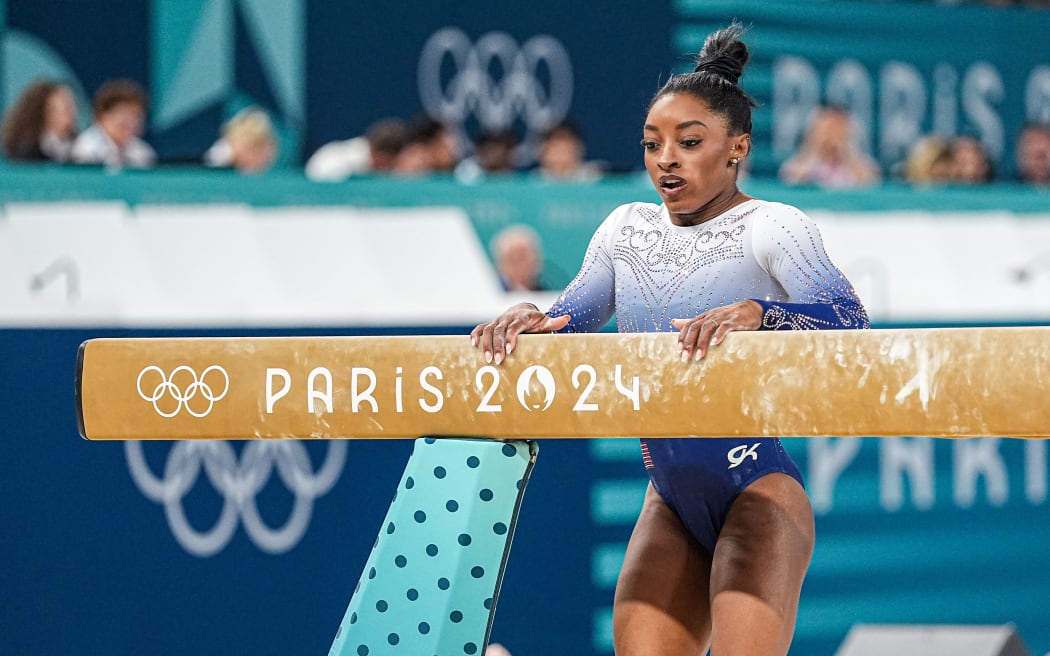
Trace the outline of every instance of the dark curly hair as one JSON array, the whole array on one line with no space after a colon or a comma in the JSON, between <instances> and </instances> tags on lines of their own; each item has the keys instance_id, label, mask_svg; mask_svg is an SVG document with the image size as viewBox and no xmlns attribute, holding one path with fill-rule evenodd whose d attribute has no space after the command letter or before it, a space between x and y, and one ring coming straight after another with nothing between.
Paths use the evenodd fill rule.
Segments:
<instances>
[{"instance_id":1,"label":"dark curly hair","mask_svg":"<svg viewBox=\"0 0 1050 656\"><path fill-rule=\"evenodd\" d=\"M2 139L4 156L10 161L42 161L48 159L41 149L40 140L45 128L46 106L51 94L65 85L58 82L40 78L26 88L11 106L3 122Z\"/></svg>"}]
</instances>

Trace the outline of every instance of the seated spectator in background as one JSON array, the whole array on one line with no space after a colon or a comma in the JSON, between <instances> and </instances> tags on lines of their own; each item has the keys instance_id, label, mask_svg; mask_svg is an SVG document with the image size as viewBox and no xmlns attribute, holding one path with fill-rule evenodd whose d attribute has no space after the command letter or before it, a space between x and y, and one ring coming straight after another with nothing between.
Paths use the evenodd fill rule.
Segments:
<instances>
[{"instance_id":1,"label":"seated spectator in background","mask_svg":"<svg viewBox=\"0 0 1050 656\"><path fill-rule=\"evenodd\" d=\"M1035 185L1050 185L1050 125L1030 123L1025 125L1019 133L1015 146L1015 157L1017 173L1017 179L1022 182Z\"/></svg>"},{"instance_id":2,"label":"seated spectator in background","mask_svg":"<svg viewBox=\"0 0 1050 656\"><path fill-rule=\"evenodd\" d=\"M810 120L805 137L796 154L782 164L779 174L781 180L789 184L812 184L827 188L845 188L871 185L881 180L881 172L878 165L872 158L861 151L856 143L852 118L846 108L830 105L819 108Z\"/></svg>"},{"instance_id":3,"label":"seated spectator in background","mask_svg":"<svg viewBox=\"0 0 1050 656\"><path fill-rule=\"evenodd\" d=\"M390 172L406 140L406 126L399 118L386 118L372 124L366 131L364 135L343 141L331 142L322 146L311 156L306 165L306 175L313 180L322 181L342 181L354 175Z\"/></svg>"},{"instance_id":4,"label":"seated spectator in background","mask_svg":"<svg viewBox=\"0 0 1050 656\"><path fill-rule=\"evenodd\" d=\"M929 185L951 183L953 175L953 157L949 141L939 136L930 136L920 139L911 149L905 164L904 178L907 182L920 185Z\"/></svg>"},{"instance_id":5,"label":"seated spectator in background","mask_svg":"<svg viewBox=\"0 0 1050 656\"><path fill-rule=\"evenodd\" d=\"M457 135L446 125L426 115L416 118L409 127L405 144L398 155L393 168L395 175L415 176L433 174L451 174L460 160L460 150Z\"/></svg>"},{"instance_id":6,"label":"seated spectator in background","mask_svg":"<svg viewBox=\"0 0 1050 656\"><path fill-rule=\"evenodd\" d=\"M470 157L465 158L456 165L455 172L457 179L463 182L476 182L488 176L513 174L517 169L515 161L520 139L510 130L482 131L474 141L474 154Z\"/></svg>"},{"instance_id":7,"label":"seated spectator in background","mask_svg":"<svg viewBox=\"0 0 1050 656\"><path fill-rule=\"evenodd\" d=\"M599 179L602 173L601 167L597 162L585 162L585 143L578 129L571 122L563 121L546 131L542 137L538 152L538 164L536 172L546 180L581 181L593 181Z\"/></svg>"},{"instance_id":8,"label":"seated spectator in background","mask_svg":"<svg viewBox=\"0 0 1050 656\"><path fill-rule=\"evenodd\" d=\"M994 179L994 170L989 156L986 149L978 139L968 136L956 136L950 143L952 158L952 182L956 184L982 184L990 182Z\"/></svg>"},{"instance_id":9,"label":"seated spectator in background","mask_svg":"<svg viewBox=\"0 0 1050 656\"><path fill-rule=\"evenodd\" d=\"M504 290L508 292L523 291L544 291L545 287L541 281L543 256L541 244L538 234L528 226L515 224L506 227L496 234L491 241L491 249L496 267Z\"/></svg>"},{"instance_id":10,"label":"seated spectator in background","mask_svg":"<svg viewBox=\"0 0 1050 656\"><path fill-rule=\"evenodd\" d=\"M278 143L271 119L265 111L257 107L248 107L240 111L223 125L221 138L205 153L204 162L206 166L230 168L245 174L257 174L266 172L273 166L278 154Z\"/></svg>"},{"instance_id":11,"label":"seated spectator in background","mask_svg":"<svg viewBox=\"0 0 1050 656\"><path fill-rule=\"evenodd\" d=\"M116 80L104 83L95 93L93 100L94 123L77 138L73 145L71 160L77 163L100 164L112 167L148 168L156 164L156 152L140 138L143 132L149 97L141 86L130 80Z\"/></svg>"},{"instance_id":12,"label":"seated spectator in background","mask_svg":"<svg viewBox=\"0 0 1050 656\"><path fill-rule=\"evenodd\" d=\"M73 91L66 85L48 80L38 80L25 89L8 110L3 123L3 154L10 161L65 162L70 159L72 147L77 131L77 116Z\"/></svg>"}]
</instances>

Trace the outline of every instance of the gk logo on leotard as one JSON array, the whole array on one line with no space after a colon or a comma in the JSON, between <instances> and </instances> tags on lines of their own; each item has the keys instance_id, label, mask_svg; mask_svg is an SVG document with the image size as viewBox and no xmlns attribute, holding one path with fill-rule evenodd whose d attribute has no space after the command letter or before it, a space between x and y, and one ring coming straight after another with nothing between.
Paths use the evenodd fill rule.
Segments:
<instances>
[{"instance_id":1,"label":"gk logo on leotard","mask_svg":"<svg viewBox=\"0 0 1050 656\"><path fill-rule=\"evenodd\" d=\"M749 447L744 444L738 446L729 451L727 455L730 464L728 468L732 469L742 464L748 458L757 461L758 457L756 450L760 443L755 443Z\"/></svg>"},{"instance_id":2,"label":"gk logo on leotard","mask_svg":"<svg viewBox=\"0 0 1050 656\"><path fill-rule=\"evenodd\" d=\"M162 417L169 418L178 415L183 408L193 417L202 418L210 413L216 402L224 398L229 389L229 377L225 369L217 365L207 367L199 377L194 369L185 365L174 367L169 377L159 366L148 366L141 370L136 382L138 393L142 399L152 404L156 412Z\"/></svg>"},{"instance_id":3,"label":"gk logo on leotard","mask_svg":"<svg viewBox=\"0 0 1050 656\"><path fill-rule=\"evenodd\" d=\"M573 73L569 55L559 40L547 35L536 35L519 45L513 37L503 32L490 32L483 35L474 44L459 28L447 27L434 33L422 48L418 68L418 81L421 100L428 113L459 127L472 114L484 128L492 130L509 128L519 116L529 131L545 130L564 118L570 108L573 91Z\"/></svg>"},{"instance_id":4,"label":"gk logo on leotard","mask_svg":"<svg viewBox=\"0 0 1050 656\"><path fill-rule=\"evenodd\" d=\"M276 442L249 442L238 457L230 443L223 441L195 442L179 441L170 450L160 475L156 474L147 462L142 442L125 441L126 458L133 481L147 498L162 505L170 528L177 542L188 552L199 557L211 556L223 550L232 539L238 525L242 524L250 540L263 551L272 554L284 553L298 544L308 528L314 500L329 492L341 475L346 457L347 443L336 440L328 442L324 460L315 472L305 445L291 440ZM272 528L263 518L256 497L269 483L274 472L295 499L283 526ZM221 508L210 529L198 529L187 515L184 500L198 485L198 480L205 480L222 498Z\"/></svg>"}]
</instances>

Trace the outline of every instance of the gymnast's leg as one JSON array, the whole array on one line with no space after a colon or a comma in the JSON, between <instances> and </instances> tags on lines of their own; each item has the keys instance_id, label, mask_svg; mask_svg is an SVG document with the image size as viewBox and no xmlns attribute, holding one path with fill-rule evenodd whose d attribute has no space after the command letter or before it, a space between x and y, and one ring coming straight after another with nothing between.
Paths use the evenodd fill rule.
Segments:
<instances>
[{"instance_id":1,"label":"gymnast's leg","mask_svg":"<svg viewBox=\"0 0 1050 656\"><path fill-rule=\"evenodd\" d=\"M614 643L617 656L700 656L707 650L711 634L711 609L709 601L711 558L686 529L675 512L671 510L650 484L646 494L644 505L631 537L617 586L614 605Z\"/></svg>"},{"instance_id":2,"label":"gymnast's leg","mask_svg":"<svg viewBox=\"0 0 1050 656\"><path fill-rule=\"evenodd\" d=\"M718 538L712 559L711 580L712 656L786 655L793 635L801 586L812 555L815 532L812 509L805 491L795 479L785 474L773 473L760 478L745 489L733 503Z\"/></svg>"}]
</instances>

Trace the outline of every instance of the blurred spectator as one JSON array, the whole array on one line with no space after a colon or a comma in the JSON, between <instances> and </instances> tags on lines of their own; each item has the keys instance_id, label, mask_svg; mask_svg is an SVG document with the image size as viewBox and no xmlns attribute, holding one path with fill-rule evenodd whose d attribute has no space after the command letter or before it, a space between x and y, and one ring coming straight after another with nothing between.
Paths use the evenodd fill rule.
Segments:
<instances>
[{"instance_id":1,"label":"blurred spectator","mask_svg":"<svg viewBox=\"0 0 1050 656\"><path fill-rule=\"evenodd\" d=\"M69 160L77 129L77 117L73 91L66 85L48 80L37 80L24 90L12 105L4 119L3 130L3 151L6 158L13 161L45 161L64 162Z\"/></svg>"},{"instance_id":2,"label":"blurred spectator","mask_svg":"<svg viewBox=\"0 0 1050 656\"><path fill-rule=\"evenodd\" d=\"M385 118L371 125L364 135L343 141L331 142L322 146L311 156L306 165L306 173L311 179L321 181L340 181L354 175L384 172L392 170L406 139L406 128L403 122L396 118Z\"/></svg>"},{"instance_id":3,"label":"blurred spectator","mask_svg":"<svg viewBox=\"0 0 1050 656\"><path fill-rule=\"evenodd\" d=\"M796 154L783 163L779 173L781 180L789 184L813 184L828 188L845 188L869 185L880 181L881 174L878 164L857 147L852 117L845 108L833 105L819 107L810 120L805 137Z\"/></svg>"},{"instance_id":4,"label":"blurred spectator","mask_svg":"<svg viewBox=\"0 0 1050 656\"><path fill-rule=\"evenodd\" d=\"M601 177L602 169L598 163L585 161L585 143L577 127L566 120L557 124L543 134L539 148L537 172L544 178L550 180L581 181L594 181Z\"/></svg>"},{"instance_id":5,"label":"blurred spectator","mask_svg":"<svg viewBox=\"0 0 1050 656\"><path fill-rule=\"evenodd\" d=\"M271 119L265 111L257 107L248 107L240 111L223 125L221 138L208 150L204 157L204 162L207 166L231 168L243 174L256 174L268 171L273 165L278 153L277 140Z\"/></svg>"},{"instance_id":6,"label":"blurred spectator","mask_svg":"<svg viewBox=\"0 0 1050 656\"><path fill-rule=\"evenodd\" d=\"M951 182L953 174L953 159L950 144L947 140L938 136L928 136L921 139L911 148L905 165L904 178L907 182L915 184L926 185Z\"/></svg>"},{"instance_id":7,"label":"blurred spectator","mask_svg":"<svg viewBox=\"0 0 1050 656\"><path fill-rule=\"evenodd\" d=\"M132 80L116 80L104 83L95 93L93 100L94 124L77 137L72 149L72 161L79 163L102 164L113 167L129 167L144 168L153 166L156 161L156 152L141 139L148 105L148 97L144 89Z\"/></svg>"},{"instance_id":8,"label":"blurred spectator","mask_svg":"<svg viewBox=\"0 0 1050 656\"><path fill-rule=\"evenodd\" d=\"M1024 126L1020 132L1016 141L1015 150L1017 177L1019 181L1035 185L1045 185L1050 184L1050 125L1034 123L1029 123Z\"/></svg>"},{"instance_id":9,"label":"blurred spectator","mask_svg":"<svg viewBox=\"0 0 1050 656\"><path fill-rule=\"evenodd\" d=\"M478 135L474 143L474 155L461 160L455 168L456 178L463 182L475 182L487 176L509 174L516 171L515 159L516 153L520 140L512 131L506 130L498 131L484 131Z\"/></svg>"},{"instance_id":10,"label":"blurred spectator","mask_svg":"<svg viewBox=\"0 0 1050 656\"><path fill-rule=\"evenodd\" d=\"M525 225L515 224L506 227L496 234L491 241L491 249L498 273L504 290L509 292L518 291L544 291L545 288L541 281L543 255L539 236L533 229Z\"/></svg>"},{"instance_id":11,"label":"blurred spectator","mask_svg":"<svg viewBox=\"0 0 1050 656\"><path fill-rule=\"evenodd\" d=\"M393 168L393 172L400 175L425 175L435 173L452 173L461 158L457 135L446 125L426 115L418 118L410 125L405 145L398 155Z\"/></svg>"},{"instance_id":12,"label":"blurred spectator","mask_svg":"<svg viewBox=\"0 0 1050 656\"><path fill-rule=\"evenodd\" d=\"M994 180L994 169L986 149L978 139L970 136L958 136L948 139L937 136L929 136L922 139L914 145L909 153L905 169L905 179L909 182L919 184L982 184Z\"/></svg>"},{"instance_id":13,"label":"blurred spectator","mask_svg":"<svg viewBox=\"0 0 1050 656\"><path fill-rule=\"evenodd\" d=\"M994 179L994 170L989 156L986 149L978 139L968 136L957 136L952 140L950 145L952 157L952 182L959 184L982 184L990 182Z\"/></svg>"}]
</instances>

